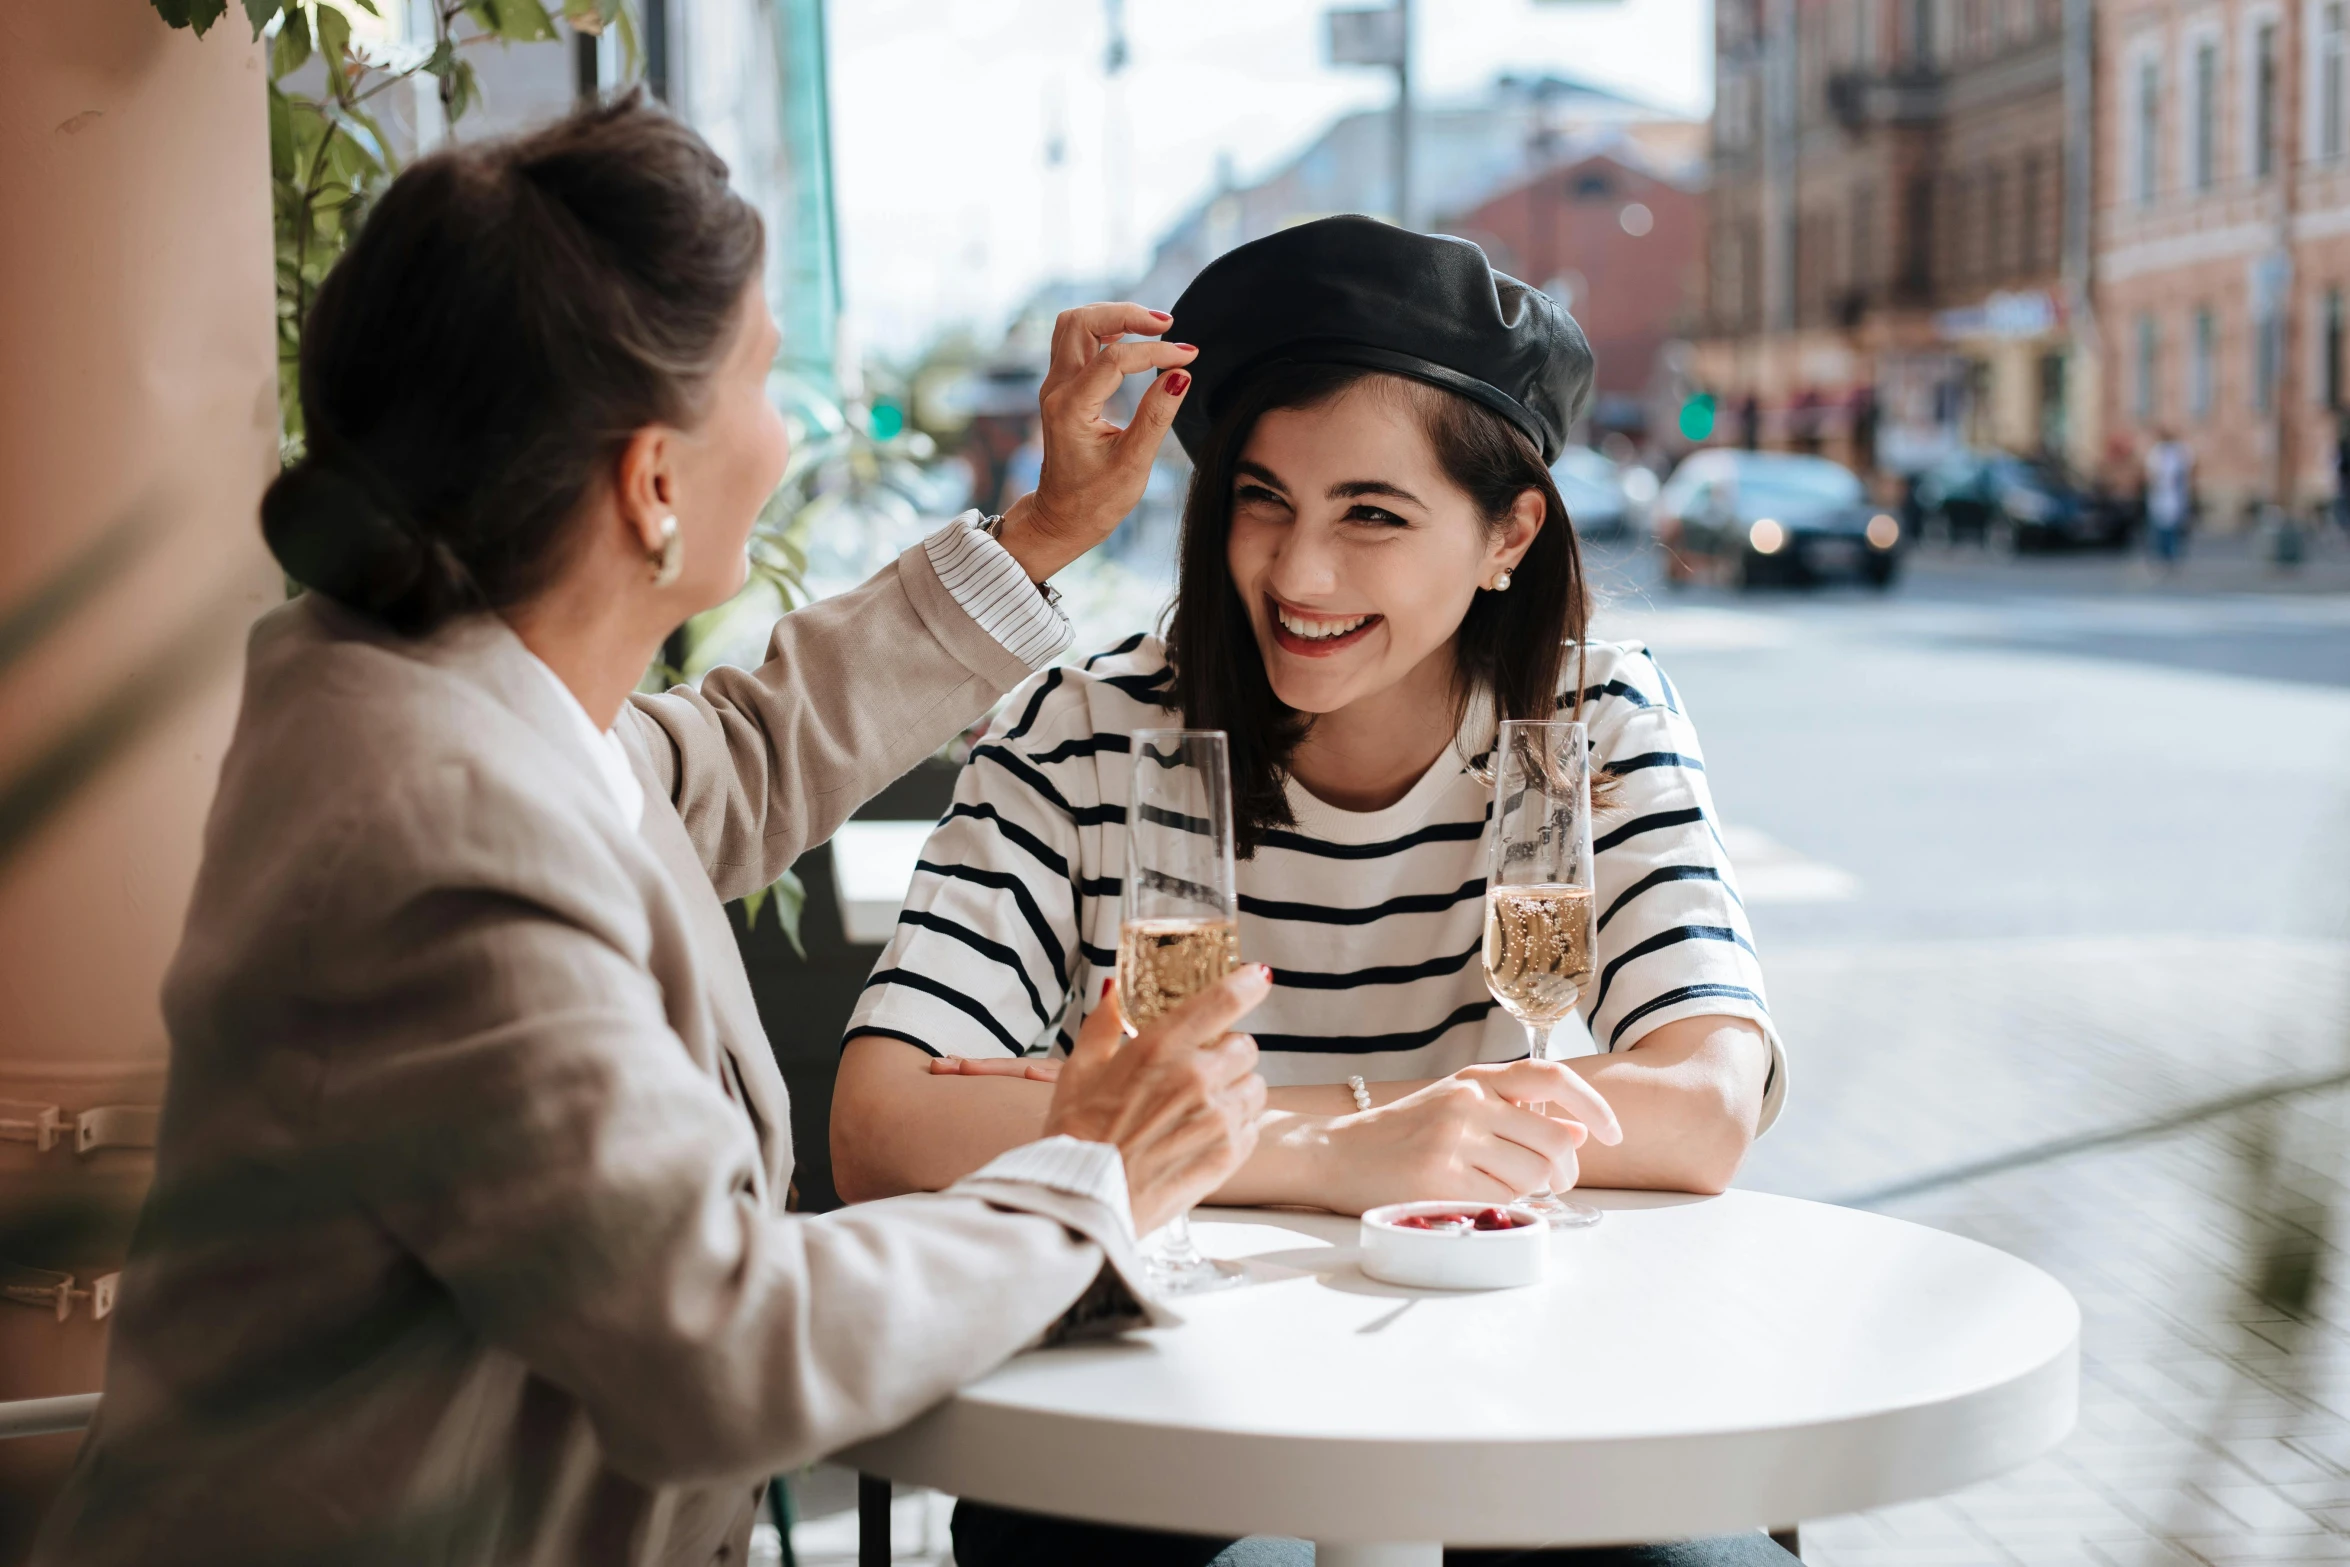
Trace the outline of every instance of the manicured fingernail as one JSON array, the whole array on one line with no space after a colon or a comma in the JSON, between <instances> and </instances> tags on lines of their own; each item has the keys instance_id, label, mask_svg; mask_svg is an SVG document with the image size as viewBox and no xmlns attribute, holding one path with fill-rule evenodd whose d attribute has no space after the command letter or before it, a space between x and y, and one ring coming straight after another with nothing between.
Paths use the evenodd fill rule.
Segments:
<instances>
[{"instance_id":1,"label":"manicured fingernail","mask_svg":"<svg viewBox=\"0 0 2350 1567\"><path fill-rule=\"evenodd\" d=\"M1272 983L1272 971L1268 965L1261 963L1257 963L1249 965L1254 975L1259 981L1268 984Z\"/></svg>"},{"instance_id":2,"label":"manicured fingernail","mask_svg":"<svg viewBox=\"0 0 2350 1567\"><path fill-rule=\"evenodd\" d=\"M1170 345L1182 351L1195 353L1198 351L1196 346L1188 343L1175 343Z\"/></svg>"},{"instance_id":3,"label":"manicured fingernail","mask_svg":"<svg viewBox=\"0 0 2350 1567\"><path fill-rule=\"evenodd\" d=\"M1107 998L1110 992L1113 980L1105 977L1097 1001Z\"/></svg>"},{"instance_id":4,"label":"manicured fingernail","mask_svg":"<svg viewBox=\"0 0 2350 1567\"><path fill-rule=\"evenodd\" d=\"M1173 319L1170 313L1153 309L1147 312L1156 319L1163 321L1170 321Z\"/></svg>"},{"instance_id":5,"label":"manicured fingernail","mask_svg":"<svg viewBox=\"0 0 2350 1567\"><path fill-rule=\"evenodd\" d=\"M1162 384L1167 394L1172 397L1181 397L1190 385L1190 376L1185 371L1177 370L1168 373L1162 380Z\"/></svg>"}]
</instances>

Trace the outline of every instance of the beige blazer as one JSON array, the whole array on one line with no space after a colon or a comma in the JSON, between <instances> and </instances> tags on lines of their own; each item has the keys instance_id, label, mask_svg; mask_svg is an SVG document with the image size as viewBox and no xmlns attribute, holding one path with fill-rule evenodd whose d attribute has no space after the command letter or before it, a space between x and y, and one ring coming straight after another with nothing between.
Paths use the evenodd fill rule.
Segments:
<instances>
[{"instance_id":1,"label":"beige blazer","mask_svg":"<svg viewBox=\"0 0 2350 1567\"><path fill-rule=\"evenodd\" d=\"M121 1288L103 1408L35 1557L46 1565L740 1563L762 1479L899 1424L1072 1316L1134 1318L1124 1217L1092 1198L1001 1180L804 1218L782 1211L791 1158L787 1099L720 903L769 883L882 785L948 740L1028 671L957 606L917 547L858 591L784 618L764 667L632 703L620 729L648 798L640 830L626 830L563 699L503 622L484 616L408 642L309 596L261 621L183 942L165 988L172 1057L154 1187Z\"/></svg>"}]
</instances>

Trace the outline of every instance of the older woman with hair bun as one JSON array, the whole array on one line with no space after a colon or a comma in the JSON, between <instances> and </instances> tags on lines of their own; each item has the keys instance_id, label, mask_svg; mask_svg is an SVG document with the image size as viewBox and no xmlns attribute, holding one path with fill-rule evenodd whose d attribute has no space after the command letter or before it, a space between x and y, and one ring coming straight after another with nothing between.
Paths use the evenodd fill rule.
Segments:
<instances>
[{"instance_id":1,"label":"older woman with hair bun","mask_svg":"<svg viewBox=\"0 0 2350 1567\"><path fill-rule=\"evenodd\" d=\"M895 1425L1039 1337L1144 1319L1131 1240L1220 1184L1249 1152L1263 1097L1251 1040L1226 1032L1268 986L1249 969L1121 1050L1111 1020L1082 1038L1037 1137L942 1192L812 1218L787 1214L789 1108L723 913L1060 650L1068 629L1039 583L1110 530L1136 498L1189 379L1161 315L1103 304L1061 318L1044 400L1049 448L1043 487L1003 520L949 525L855 591L780 621L765 665L652 697L631 694L668 630L741 586L750 527L785 466L785 434L763 391L777 336L760 294L761 225L694 134L631 98L520 139L441 152L398 178L318 297L300 367L310 454L264 500L265 537L306 592L258 624L191 912L164 995L172 1058L155 1184L123 1281L103 1408L35 1557L54 1563L739 1562L764 1477ZM1131 372L1159 372L1123 432L1100 409Z\"/></svg>"}]
</instances>

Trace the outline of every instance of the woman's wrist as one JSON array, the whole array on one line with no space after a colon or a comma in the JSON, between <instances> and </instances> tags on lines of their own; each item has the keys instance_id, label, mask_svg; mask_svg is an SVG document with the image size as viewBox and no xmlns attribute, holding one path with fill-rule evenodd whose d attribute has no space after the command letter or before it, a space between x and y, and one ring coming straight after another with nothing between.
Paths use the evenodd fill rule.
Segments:
<instances>
[{"instance_id":1,"label":"woman's wrist","mask_svg":"<svg viewBox=\"0 0 2350 1567\"><path fill-rule=\"evenodd\" d=\"M1018 499L1003 515L994 533L998 542L1018 562L1032 581L1042 584L1101 540L1073 539L1046 514L1041 511L1034 491Z\"/></svg>"}]
</instances>

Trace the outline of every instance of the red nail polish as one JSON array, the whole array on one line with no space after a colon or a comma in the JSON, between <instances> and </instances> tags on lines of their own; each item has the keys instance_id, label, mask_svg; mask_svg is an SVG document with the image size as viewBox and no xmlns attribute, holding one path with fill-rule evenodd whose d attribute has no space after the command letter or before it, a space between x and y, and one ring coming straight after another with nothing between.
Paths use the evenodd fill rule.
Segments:
<instances>
[{"instance_id":1,"label":"red nail polish","mask_svg":"<svg viewBox=\"0 0 2350 1567\"><path fill-rule=\"evenodd\" d=\"M1177 370L1168 373L1163 379L1162 383L1168 395L1174 397L1180 397L1187 389L1191 378L1185 371Z\"/></svg>"},{"instance_id":2,"label":"red nail polish","mask_svg":"<svg viewBox=\"0 0 2350 1567\"><path fill-rule=\"evenodd\" d=\"M1187 343L1175 343L1170 345L1182 351L1197 353L1197 346Z\"/></svg>"}]
</instances>

